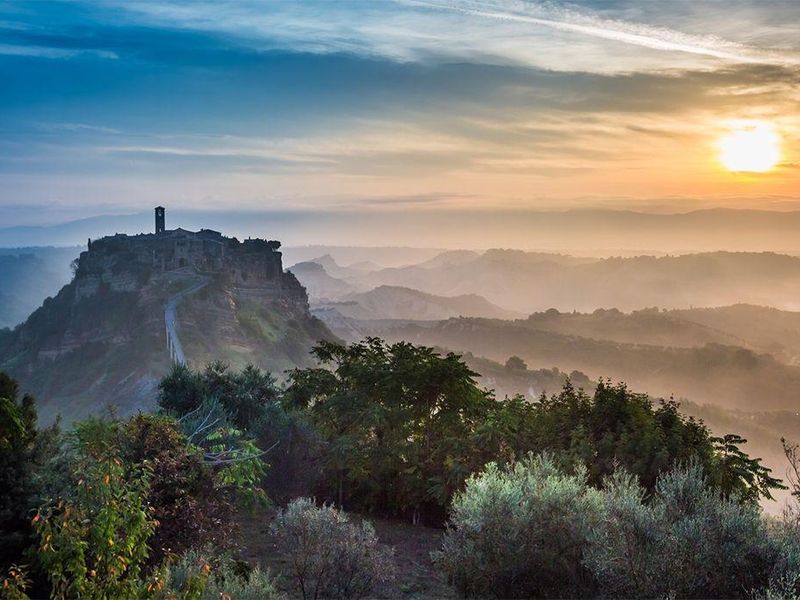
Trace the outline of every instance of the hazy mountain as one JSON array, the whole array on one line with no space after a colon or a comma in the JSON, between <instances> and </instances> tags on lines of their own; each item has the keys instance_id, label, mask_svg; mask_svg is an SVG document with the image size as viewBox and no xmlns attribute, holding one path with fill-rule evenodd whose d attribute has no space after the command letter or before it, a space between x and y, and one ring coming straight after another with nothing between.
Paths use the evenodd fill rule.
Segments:
<instances>
[{"instance_id":1,"label":"hazy mountain","mask_svg":"<svg viewBox=\"0 0 800 600\"><path fill-rule=\"evenodd\" d=\"M438 320L456 316L477 316L493 318L512 318L520 315L492 304L482 297L474 294L450 297L438 296L403 287L381 286L370 291L361 293L353 293L343 296L340 301L328 303L318 303L316 308L334 308L344 317L361 320L374 319L397 319Z\"/></svg>"},{"instance_id":2,"label":"hazy mountain","mask_svg":"<svg viewBox=\"0 0 800 600\"><path fill-rule=\"evenodd\" d=\"M385 266L418 263L434 256L436 252L424 248L462 248L511 247L604 256L637 253L684 253L722 250L800 252L800 211L711 209L671 214L604 209L555 211L490 209L465 211L439 210L431 208L421 220L418 212L406 210L377 211L359 210L322 211L231 211L168 210L167 220L192 230L210 222L241 239L251 236L262 236L267 231L277 231L291 251L286 253L287 265L330 253L341 265L368 259ZM96 237L111 231L132 233L150 229L153 213L147 211L134 215L107 215L44 227L0 227L0 246L84 244L87 237ZM348 254L347 248L354 238L365 246L403 246L413 239L418 249L397 248L398 252L374 250L370 256ZM300 247L308 239L316 240L318 247Z\"/></svg>"},{"instance_id":3,"label":"hazy mountain","mask_svg":"<svg viewBox=\"0 0 800 600\"><path fill-rule=\"evenodd\" d=\"M519 355L533 368L556 366L565 371L580 370L592 378L607 377L627 382L631 387L659 396L687 397L696 402L750 410L794 410L797 405L797 391L800 387L800 368L782 363L771 356L736 346L709 344L699 347L675 348L601 340L531 329L523 323L473 318L458 318L424 326L409 324L381 328L380 335L390 340L403 340L435 346L441 346L503 362L511 355Z\"/></svg>"},{"instance_id":4,"label":"hazy mountain","mask_svg":"<svg viewBox=\"0 0 800 600\"><path fill-rule=\"evenodd\" d=\"M443 252L428 260L420 263L415 266L425 268L436 268L451 265L456 265L468 263L479 258L480 253L472 250L452 250Z\"/></svg>"},{"instance_id":5,"label":"hazy mountain","mask_svg":"<svg viewBox=\"0 0 800 600\"><path fill-rule=\"evenodd\" d=\"M533 253L510 250L490 250L471 259L460 255L459 260L426 267L420 265L398 268L389 268L367 274L357 280L364 288L385 285L408 287L436 295L452 296L466 294L478 294L495 304L526 313L554 308L564 311L590 312L600 307L628 311L650 306L673 308L707 307L743 303L773 306L790 310L800 307L800 258L772 253L737 253L721 252L660 257L648 256L600 259L578 258L564 255Z\"/></svg>"},{"instance_id":6,"label":"hazy mountain","mask_svg":"<svg viewBox=\"0 0 800 600\"><path fill-rule=\"evenodd\" d=\"M702 346L711 343L741 346L758 352L771 354L781 361L791 364L800 363L800 313L759 306L740 304L725 307L673 310L645 309L625 314L615 309L599 309L591 313L563 313L553 310L533 314L519 323L536 330L551 331L569 335L628 343L678 347Z\"/></svg>"},{"instance_id":7,"label":"hazy mountain","mask_svg":"<svg viewBox=\"0 0 800 600\"><path fill-rule=\"evenodd\" d=\"M733 306L677 311L672 311L673 315L715 330L724 331L736 336L752 347L774 354L782 360L794 364L800 364L800 312L783 311L773 308L743 304Z\"/></svg>"},{"instance_id":8,"label":"hazy mountain","mask_svg":"<svg viewBox=\"0 0 800 600\"><path fill-rule=\"evenodd\" d=\"M446 251L441 248L433 248L398 246L364 246L324 245L290 246L281 247L287 264L293 264L299 262L314 261L319 257L330 256L336 263L358 271L371 271L383 268L404 266L424 262Z\"/></svg>"},{"instance_id":9,"label":"hazy mountain","mask_svg":"<svg viewBox=\"0 0 800 600\"><path fill-rule=\"evenodd\" d=\"M355 286L341 279L331 276L323 265L316 262L302 262L294 265L289 269L306 289L312 302L316 302L339 298L357 290Z\"/></svg>"}]
</instances>

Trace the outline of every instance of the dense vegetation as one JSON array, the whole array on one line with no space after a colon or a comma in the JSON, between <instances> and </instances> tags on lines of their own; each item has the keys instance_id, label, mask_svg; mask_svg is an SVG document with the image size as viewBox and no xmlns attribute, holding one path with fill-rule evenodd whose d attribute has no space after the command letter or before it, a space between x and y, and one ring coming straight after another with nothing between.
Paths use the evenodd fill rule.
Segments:
<instances>
[{"instance_id":1,"label":"dense vegetation","mask_svg":"<svg viewBox=\"0 0 800 600\"><path fill-rule=\"evenodd\" d=\"M798 582L800 542L795 527L785 527L770 533L755 504L720 496L696 464L661 473L650 498L634 477L621 468L606 478L601 489L590 486L586 469L567 474L548 456L530 456L505 470L491 463L481 475L470 477L465 490L454 499L449 527L438 560L464 595L477 597L528 598L532 597L703 598L735 598L750 593L763 593L770 597L795 597Z\"/></svg>"},{"instance_id":2,"label":"dense vegetation","mask_svg":"<svg viewBox=\"0 0 800 600\"><path fill-rule=\"evenodd\" d=\"M313 350L320 367L294 370L280 387L273 376L252 366L236 372L217 362L198 372L178 365L160 383L159 414L84 420L65 433L37 429L34 399L22 397L10 377L0 377L0 494L3 540L4 595L11 597L98 598L275 598L281 593L267 573L235 560L236 515L269 501L288 505L271 524L276 551L288 556L293 593L306 598L367 596L390 581L395 570L392 553L379 543L369 524L352 521L341 509L448 527L437 562L462 594L501 597L627 595L730 597L760 592L776 595L795 593L800 552L791 518L780 527L767 527L756 502L782 484L740 448L745 441L734 435L715 439L701 422L682 415L676 402L656 402L621 385L602 381L591 396L568 382L560 393L531 402L521 397L499 398L475 384L477 375L458 357L405 343L389 344L374 338L348 346L324 341ZM520 361L510 361L509 369L524 369Z\"/></svg>"}]
</instances>

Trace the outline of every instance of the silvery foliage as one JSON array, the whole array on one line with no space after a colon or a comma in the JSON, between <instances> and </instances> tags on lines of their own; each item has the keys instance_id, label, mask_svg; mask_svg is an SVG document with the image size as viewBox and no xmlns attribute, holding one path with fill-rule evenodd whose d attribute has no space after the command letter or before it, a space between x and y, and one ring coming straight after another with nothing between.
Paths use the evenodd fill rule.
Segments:
<instances>
[{"instance_id":1,"label":"silvery foliage","mask_svg":"<svg viewBox=\"0 0 800 600\"><path fill-rule=\"evenodd\" d=\"M560 471L549 456L530 456L504 470L491 463L482 474L469 478L464 491L456 496L452 505L449 526L444 538L443 549L434 558L462 594L478 597L494 596L507 598L538 597L563 597L567 595L583 595L591 585L590 576L582 564L581 558L590 531L597 526L601 508L600 493L587 485L585 469L569 475Z\"/></svg>"},{"instance_id":2,"label":"silvery foliage","mask_svg":"<svg viewBox=\"0 0 800 600\"><path fill-rule=\"evenodd\" d=\"M392 550L379 545L372 525L365 521L359 526L350 522L346 514L329 505L318 507L309 498L300 498L291 502L286 509L279 512L271 527L281 554L289 557L290 568L300 594L304 599L319 598L350 599L362 598L380 586L392 580L395 572Z\"/></svg>"}]
</instances>

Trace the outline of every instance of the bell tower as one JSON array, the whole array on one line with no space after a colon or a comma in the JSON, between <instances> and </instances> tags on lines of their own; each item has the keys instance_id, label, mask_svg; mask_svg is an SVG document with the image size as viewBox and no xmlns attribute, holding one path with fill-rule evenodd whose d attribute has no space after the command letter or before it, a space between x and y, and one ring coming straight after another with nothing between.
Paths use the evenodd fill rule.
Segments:
<instances>
[{"instance_id":1,"label":"bell tower","mask_svg":"<svg viewBox=\"0 0 800 600\"><path fill-rule=\"evenodd\" d=\"M155 234L165 233L165 208L161 206L155 207Z\"/></svg>"}]
</instances>

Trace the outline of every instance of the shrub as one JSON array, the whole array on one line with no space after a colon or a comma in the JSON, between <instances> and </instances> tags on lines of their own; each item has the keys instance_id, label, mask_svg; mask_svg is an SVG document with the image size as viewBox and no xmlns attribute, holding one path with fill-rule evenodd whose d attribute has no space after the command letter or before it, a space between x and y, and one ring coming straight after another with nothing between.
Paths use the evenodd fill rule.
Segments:
<instances>
[{"instance_id":1,"label":"shrub","mask_svg":"<svg viewBox=\"0 0 800 600\"><path fill-rule=\"evenodd\" d=\"M548 455L528 458L503 470L491 463L482 474L469 478L465 491L455 497L442 551L434 557L461 593L470 597L584 597L596 593L609 597L745 598L756 594L771 598L797 597L800 571L800 528L796 521L786 520L770 530L758 507L748 498L723 495L696 464L674 469L660 476L650 497L636 477L620 469L604 479L602 491L587 486L587 474L580 468L576 474L565 474Z\"/></svg>"},{"instance_id":2,"label":"shrub","mask_svg":"<svg viewBox=\"0 0 800 600\"><path fill-rule=\"evenodd\" d=\"M184 554L173 564L164 569L162 587L155 597L159 599L171 600L177 598L188 600L218 600L226 598L234 600L277 600L283 597L276 589L269 575L263 572L257 567L253 568L225 557L219 558L208 558L214 555L207 551L190 550Z\"/></svg>"},{"instance_id":3,"label":"shrub","mask_svg":"<svg viewBox=\"0 0 800 600\"><path fill-rule=\"evenodd\" d=\"M303 498L292 501L285 510L280 511L271 527L276 537L279 550L285 555L290 557L292 573L300 593L304 599L315 598L362 598L380 584L388 581L394 577L393 551L380 548L372 526L364 521L360 527L350 523L345 513L327 505L318 508L310 499Z\"/></svg>"},{"instance_id":4,"label":"shrub","mask_svg":"<svg viewBox=\"0 0 800 600\"><path fill-rule=\"evenodd\" d=\"M147 463L150 467L149 487L147 500L159 525L150 541L150 564L158 564L168 553L180 554L188 549L210 543L224 547L232 533L234 508L230 491L219 485L214 468L204 463L201 450L190 444L172 418L150 415L139 415L116 424L121 455L128 464L141 466Z\"/></svg>"},{"instance_id":5,"label":"shrub","mask_svg":"<svg viewBox=\"0 0 800 600\"><path fill-rule=\"evenodd\" d=\"M721 498L718 491L709 485L699 466L676 469L661 476L657 482L654 497L647 505L642 502L644 491L627 475L617 475L608 480L604 489L602 518L591 534L585 562L595 575L605 593L612 596L639 597L684 597L729 598L741 597L767 585L773 566L779 557L779 547L770 536L757 506L734 498Z\"/></svg>"},{"instance_id":6,"label":"shrub","mask_svg":"<svg viewBox=\"0 0 800 600\"><path fill-rule=\"evenodd\" d=\"M469 478L464 491L456 495L451 508L451 515L441 551L434 556L436 561L460 592L467 596L515 598L582 596L591 591L593 581L580 562L588 533L596 525L600 509L600 494L587 486L585 469L568 476L559 471L550 456L530 456L504 470L491 463L482 474Z\"/></svg>"}]
</instances>

